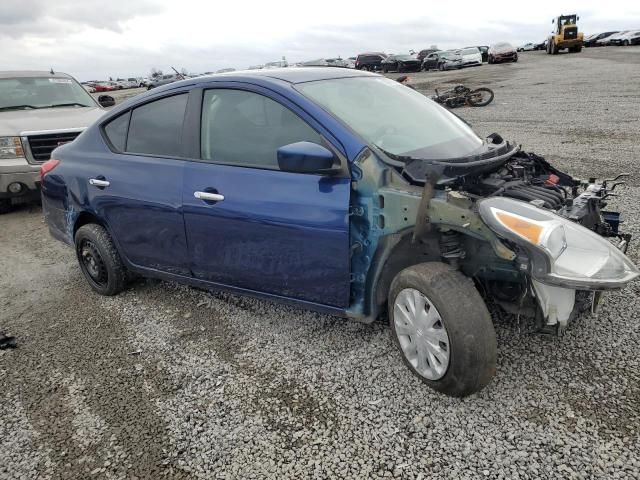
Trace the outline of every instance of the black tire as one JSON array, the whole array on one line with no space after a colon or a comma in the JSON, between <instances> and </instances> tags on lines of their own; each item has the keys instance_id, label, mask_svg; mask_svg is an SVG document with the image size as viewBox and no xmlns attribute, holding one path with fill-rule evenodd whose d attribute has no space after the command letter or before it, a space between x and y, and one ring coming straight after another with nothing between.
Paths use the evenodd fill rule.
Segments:
<instances>
[{"instance_id":1,"label":"black tire","mask_svg":"<svg viewBox=\"0 0 640 480\"><path fill-rule=\"evenodd\" d=\"M440 71L445 71L445 69L444 64L441 63L438 68L439 68Z\"/></svg>"},{"instance_id":2,"label":"black tire","mask_svg":"<svg viewBox=\"0 0 640 480\"><path fill-rule=\"evenodd\" d=\"M491 89L482 87L469 92L469 96L467 100L470 106L475 107L482 107L487 105L493 101L494 97L494 93ZM475 94L479 94L482 92L487 92L488 96L487 99L482 100L478 101L475 101L472 96ZM485 98L483 94L481 98Z\"/></svg>"},{"instance_id":3,"label":"black tire","mask_svg":"<svg viewBox=\"0 0 640 480\"><path fill-rule=\"evenodd\" d=\"M388 69L386 66L382 68L383 73L386 73L384 74L388 73Z\"/></svg>"},{"instance_id":4,"label":"black tire","mask_svg":"<svg viewBox=\"0 0 640 480\"><path fill-rule=\"evenodd\" d=\"M471 279L443 263L431 262L412 266L401 271L394 279L391 285L388 298L389 306L389 316L392 335L405 363L415 375L432 388L449 396L463 397L479 391L489 383L496 373L497 347L495 331L487 308ZM396 330L396 323L394 317L394 306L399 293L406 289L415 289L427 297L437 310L449 340L449 362L447 370L442 377L436 380L430 380L420 374L404 354Z\"/></svg>"},{"instance_id":5,"label":"black tire","mask_svg":"<svg viewBox=\"0 0 640 480\"><path fill-rule=\"evenodd\" d=\"M489 64L493 64L494 62L492 56L489 56L487 62Z\"/></svg>"},{"instance_id":6,"label":"black tire","mask_svg":"<svg viewBox=\"0 0 640 480\"><path fill-rule=\"evenodd\" d=\"M629 46L630 44L629 40L624 40L623 42L623 46Z\"/></svg>"},{"instance_id":7,"label":"black tire","mask_svg":"<svg viewBox=\"0 0 640 480\"><path fill-rule=\"evenodd\" d=\"M82 272L92 289L101 295L110 296L115 295L122 291L126 284L127 273L123 263L108 232L102 226L95 224L88 224L79 228L75 236L75 243L76 255Z\"/></svg>"},{"instance_id":8,"label":"black tire","mask_svg":"<svg viewBox=\"0 0 640 480\"><path fill-rule=\"evenodd\" d=\"M11 210L11 200L7 199L4 199L0 200L0 214L5 214L10 212Z\"/></svg>"}]
</instances>

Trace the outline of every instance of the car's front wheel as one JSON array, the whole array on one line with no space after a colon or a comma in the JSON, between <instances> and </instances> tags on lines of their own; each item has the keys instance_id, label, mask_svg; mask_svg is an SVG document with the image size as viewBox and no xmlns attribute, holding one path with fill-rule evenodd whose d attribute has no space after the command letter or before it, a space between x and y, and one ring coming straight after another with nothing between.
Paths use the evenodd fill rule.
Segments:
<instances>
[{"instance_id":1,"label":"car's front wheel","mask_svg":"<svg viewBox=\"0 0 640 480\"><path fill-rule=\"evenodd\" d=\"M124 289L126 281L126 269L109 234L104 227L96 224L87 224L79 228L75 236L75 246L77 258L82 272L92 289L102 295L110 296L115 295Z\"/></svg>"},{"instance_id":2,"label":"car's front wheel","mask_svg":"<svg viewBox=\"0 0 640 480\"><path fill-rule=\"evenodd\" d=\"M471 280L444 263L435 262L415 265L400 272L393 280L388 297L390 322L393 337L407 366L424 382L439 392L452 396L461 397L477 392L487 385L495 374L497 345L495 333L490 315L484 302Z\"/></svg>"}]
</instances>

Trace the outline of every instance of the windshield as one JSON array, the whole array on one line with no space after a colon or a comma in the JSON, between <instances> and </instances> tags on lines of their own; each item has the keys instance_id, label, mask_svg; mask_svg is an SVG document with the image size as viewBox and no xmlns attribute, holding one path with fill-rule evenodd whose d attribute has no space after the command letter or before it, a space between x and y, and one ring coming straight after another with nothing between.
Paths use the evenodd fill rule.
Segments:
<instances>
[{"instance_id":1,"label":"windshield","mask_svg":"<svg viewBox=\"0 0 640 480\"><path fill-rule=\"evenodd\" d=\"M467 55L476 54L480 53L479 49L475 48L468 48L461 51L462 55Z\"/></svg>"},{"instance_id":2,"label":"windshield","mask_svg":"<svg viewBox=\"0 0 640 480\"><path fill-rule=\"evenodd\" d=\"M450 59L454 60L459 58L460 56L460 54L455 52L447 52L440 54L440 56L441 58Z\"/></svg>"},{"instance_id":3,"label":"windshield","mask_svg":"<svg viewBox=\"0 0 640 480\"><path fill-rule=\"evenodd\" d=\"M459 118L416 91L394 81L381 77L356 77L326 80L303 83L296 86L299 91L343 122L369 143L395 155L402 155L431 160L461 158L477 153L483 145L483 141Z\"/></svg>"},{"instance_id":4,"label":"windshield","mask_svg":"<svg viewBox=\"0 0 640 480\"><path fill-rule=\"evenodd\" d=\"M5 110L14 109L49 108L60 106L96 106L95 102L82 86L70 78L42 77L26 77L18 78L0 79L0 108Z\"/></svg>"},{"instance_id":5,"label":"windshield","mask_svg":"<svg viewBox=\"0 0 640 480\"><path fill-rule=\"evenodd\" d=\"M407 60L415 60L415 57L411 55L396 55L394 56L396 60L406 61Z\"/></svg>"}]
</instances>

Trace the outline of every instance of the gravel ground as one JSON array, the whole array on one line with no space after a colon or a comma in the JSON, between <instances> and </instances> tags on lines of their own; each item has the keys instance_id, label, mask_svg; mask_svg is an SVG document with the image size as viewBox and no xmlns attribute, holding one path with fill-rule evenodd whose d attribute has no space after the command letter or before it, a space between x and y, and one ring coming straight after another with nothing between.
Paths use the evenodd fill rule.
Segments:
<instances>
[{"instance_id":1,"label":"gravel ground","mask_svg":"<svg viewBox=\"0 0 640 480\"><path fill-rule=\"evenodd\" d=\"M0 352L0 479L67 478L410 478L640 478L640 283L606 296L600 315L580 318L562 339L524 334L507 318L495 319L499 348L497 377L484 391L463 400L447 398L426 388L406 370L383 322L366 325L248 298L202 291L163 282L141 280L117 298L98 297L85 285L71 251L48 236L38 207L24 207L0 218L0 327L18 336L19 349ZM412 81L424 91L458 81L473 86L488 85L496 91L495 102L486 108L457 110L483 135L498 131L578 175L611 175L624 170L635 173L615 203L627 216L626 228L640 238L640 185L634 162L640 134L640 47L588 49L577 55L522 54L519 64L488 66L456 72L416 74ZM631 255L637 263L637 241Z\"/></svg>"}]
</instances>

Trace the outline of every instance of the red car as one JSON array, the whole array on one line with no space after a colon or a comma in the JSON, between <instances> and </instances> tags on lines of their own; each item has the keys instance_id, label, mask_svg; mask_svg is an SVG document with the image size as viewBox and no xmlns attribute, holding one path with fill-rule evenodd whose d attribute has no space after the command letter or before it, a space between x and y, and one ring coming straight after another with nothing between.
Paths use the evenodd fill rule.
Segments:
<instances>
[{"instance_id":1,"label":"red car","mask_svg":"<svg viewBox=\"0 0 640 480\"><path fill-rule=\"evenodd\" d=\"M515 47L510 44L506 42L500 42L502 43L497 43L491 46L488 51L488 64L507 62L517 62L518 58L517 52Z\"/></svg>"},{"instance_id":2,"label":"red car","mask_svg":"<svg viewBox=\"0 0 640 480\"><path fill-rule=\"evenodd\" d=\"M102 92L115 90L115 87L109 84L103 83L99 83L94 85L95 91L98 92Z\"/></svg>"}]
</instances>

